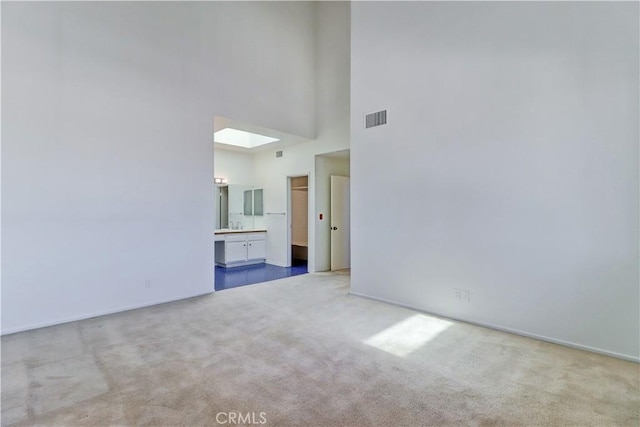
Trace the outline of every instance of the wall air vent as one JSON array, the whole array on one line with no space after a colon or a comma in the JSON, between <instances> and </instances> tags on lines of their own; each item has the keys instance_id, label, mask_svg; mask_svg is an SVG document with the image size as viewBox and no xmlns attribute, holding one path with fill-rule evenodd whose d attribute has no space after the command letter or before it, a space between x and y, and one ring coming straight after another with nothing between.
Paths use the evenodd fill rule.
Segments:
<instances>
[{"instance_id":1,"label":"wall air vent","mask_svg":"<svg viewBox=\"0 0 640 427\"><path fill-rule=\"evenodd\" d=\"M370 128L387 124L387 110L383 110L365 115L365 128Z\"/></svg>"},{"instance_id":2,"label":"wall air vent","mask_svg":"<svg viewBox=\"0 0 640 427\"><path fill-rule=\"evenodd\" d=\"M274 157L279 158L283 156L283 151L279 150L281 151L276 151L276 156Z\"/></svg>"}]
</instances>

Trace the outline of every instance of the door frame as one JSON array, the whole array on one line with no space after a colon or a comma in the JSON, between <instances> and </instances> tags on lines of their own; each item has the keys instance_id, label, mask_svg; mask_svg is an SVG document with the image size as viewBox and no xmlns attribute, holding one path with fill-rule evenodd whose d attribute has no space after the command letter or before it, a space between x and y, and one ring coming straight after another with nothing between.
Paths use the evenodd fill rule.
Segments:
<instances>
[{"instance_id":1,"label":"door frame","mask_svg":"<svg viewBox=\"0 0 640 427\"><path fill-rule=\"evenodd\" d=\"M287 221L287 248L286 267L292 267L292 179L295 178L307 177L307 183L308 187L307 196L307 207L308 211L307 220L307 241L309 244L310 222L311 211L310 206L310 173L305 174L287 175L287 209L286 213ZM309 254L309 249L307 246L307 254ZM306 262L309 262L308 258Z\"/></svg>"}]
</instances>

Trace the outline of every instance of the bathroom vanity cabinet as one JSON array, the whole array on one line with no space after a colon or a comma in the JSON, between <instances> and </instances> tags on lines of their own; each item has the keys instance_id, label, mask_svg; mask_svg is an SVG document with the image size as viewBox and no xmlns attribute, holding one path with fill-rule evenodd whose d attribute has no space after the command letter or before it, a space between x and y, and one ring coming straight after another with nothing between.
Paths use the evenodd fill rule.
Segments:
<instances>
[{"instance_id":1,"label":"bathroom vanity cabinet","mask_svg":"<svg viewBox=\"0 0 640 427\"><path fill-rule=\"evenodd\" d=\"M266 258L266 231L262 230L215 230L215 261L217 265L227 268L255 264L264 263Z\"/></svg>"}]
</instances>

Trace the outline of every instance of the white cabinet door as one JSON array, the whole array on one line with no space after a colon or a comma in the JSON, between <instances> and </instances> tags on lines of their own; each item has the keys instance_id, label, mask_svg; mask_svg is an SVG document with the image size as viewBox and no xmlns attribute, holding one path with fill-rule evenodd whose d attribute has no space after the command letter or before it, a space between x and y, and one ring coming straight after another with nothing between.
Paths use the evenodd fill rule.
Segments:
<instances>
[{"instance_id":1,"label":"white cabinet door","mask_svg":"<svg viewBox=\"0 0 640 427\"><path fill-rule=\"evenodd\" d=\"M247 241L239 241L231 242L227 241L225 250L226 254L226 263L229 263L247 260Z\"/></svg>"},{"instance_id":2,"label":"white cabinet door","mask_svg":"<svg viewBox=\"0 0 640 427\"><path fill-rule=\"evenodd\" d=\"M248 240L248 246L247 259L251 260L254 259L262 259L266 258L266 242L263 238L263 240Z\"/></svg>"}]
</instances>

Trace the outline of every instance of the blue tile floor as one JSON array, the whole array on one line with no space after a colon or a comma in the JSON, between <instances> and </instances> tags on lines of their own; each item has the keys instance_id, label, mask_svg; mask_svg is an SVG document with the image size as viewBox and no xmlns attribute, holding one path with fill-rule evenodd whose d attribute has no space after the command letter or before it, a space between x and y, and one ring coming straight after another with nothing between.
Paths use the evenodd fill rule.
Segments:
<instances>
[{"instance_id":1,"label":"blue tile floor","mask_svg":"<svg viewBox=\"0 0 640 427\"><path fill-rule=\"evenodd\" d=\"M223 268L215 265L215 290L217 291L252 284L264 282L307 273L307 264L306 260L294 260L292 267L281 267L269 264L261 264L242 267Z\"/></svg>"}]
</instances>

